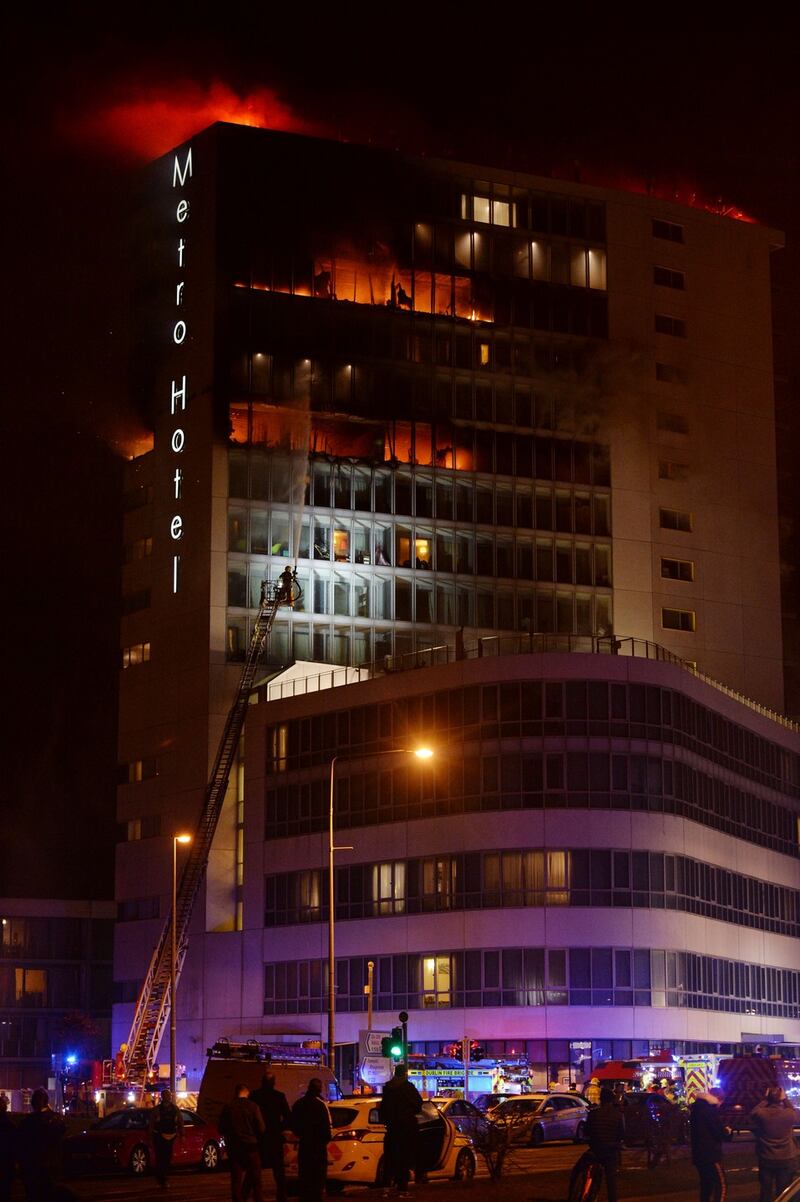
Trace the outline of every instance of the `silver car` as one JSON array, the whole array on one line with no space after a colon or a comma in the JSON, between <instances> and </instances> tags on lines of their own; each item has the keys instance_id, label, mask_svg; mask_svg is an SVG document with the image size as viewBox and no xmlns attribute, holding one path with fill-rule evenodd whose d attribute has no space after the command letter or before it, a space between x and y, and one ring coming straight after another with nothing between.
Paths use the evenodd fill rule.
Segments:
<instances>
[{"instance_id":1,"label":"silver car","mask_svg":"<svg viewBox=\"0 0 800 1202\"><path fill-rule=\"evenodd\" d=\"M543 1091L509 1098L500 1103L490 1114L491 1123L507 1128L509 1143L538 1146L545 1142L563 1140L582 1141L586 1134L586 1123L589 1111L586 1102L576 1094L552 1093Z\"/></svg>"}]
</instances>

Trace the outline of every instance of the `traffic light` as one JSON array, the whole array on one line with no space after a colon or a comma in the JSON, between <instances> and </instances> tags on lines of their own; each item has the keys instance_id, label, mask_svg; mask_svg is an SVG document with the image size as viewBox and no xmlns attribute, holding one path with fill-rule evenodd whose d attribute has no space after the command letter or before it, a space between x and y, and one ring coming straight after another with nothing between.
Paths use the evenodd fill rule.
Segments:
<instances>
[{"instance_id":1,"label":"traffic light","mask_svg":"<svg viewBox=\"0 0 800 1202\"><path fill-rule=\"evenodd\" d=\"M404 1054L403 1035L402 1027L394 1027L392 1031L391 1035L383 1038L381 1046L383 1056L397 1060L402 1059Z\"/></svg>"}]
</instances>

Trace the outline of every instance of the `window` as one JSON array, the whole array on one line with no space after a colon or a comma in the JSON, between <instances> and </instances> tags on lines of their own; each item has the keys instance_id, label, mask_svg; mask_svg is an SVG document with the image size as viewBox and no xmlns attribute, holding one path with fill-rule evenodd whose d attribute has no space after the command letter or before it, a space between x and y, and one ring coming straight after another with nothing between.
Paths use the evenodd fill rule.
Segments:
<instances>
[{"instance_id":1,"label":"window","mask_svg":"<svg viewBox=\"0 0 800 1202\"><path fill-rule=\"evenodd\" d=\"M505 226L516 225L516 204L511 202L507 199L491 198L486 195L461 193L461 217L465 220L472 218L475 222Z\"/></svg>"},{"instance_id":2,"label":"window","mask_svg":"<svg viewBox=\"0 0 800 1202\"><path fill-rule=\"evenodd\" d=\"M685 532L691 532L693 528L693 514L686 512L663 508L659 508L659 525L663 529Z\"/></svg>"},{"instance_id":3,"label":"window","mask_svg":"<svg viewBox=\"0 0 800 1202\"><path fill-rule=\"evenodd\" d=\"M46 1003L47 981L47 973L45 969L15 968L15 984L14 999L17 1004L29 1007L43 1007Z\"/></svg>"},{"instance_id":4,"label":"window","mask_svg":"<svg viewBox=\"0 0 800 1202\"><path fill-rule=\"evenodd\" d=\"M658 477L663 480L686 481L689 476L689 465L673 461L659 460L658 467Z\"/></svg>"},{"instance_id":5,"label":"window","mask_svg":"<svg viewBox=\"0 0 800 1202\"><path fill-rule=\"evenodd\" d=\"M123 597L122 604L122 612L124 616L143 610L150 606L150 589L142 589L127 594Z\"/></svg>"},{"instance_id":6,"label":"window","mask_svg":"<svg viewBox=\"0 0 800 1202\"><path fill-rule=\"evenodd\" d=\"M138 841L145 838L159 836L161 826L160 815L155 814L128 820L126 827L126 841Z\"/></svg>"},{"instance_id":7,"label":"window","mask_svg":"<svg viewBox=\"0 0 800 1202\"><path fill-rule=\"evenodd\" d=\"M662 411L658 411L656 419L657 429L668 433L685 434L689 434L689 425L688 420L685 415L673 412Z\"/></svg>"},{"instance_id":8,"label":"window","mask_svg":"<svg viewBox=\"0 0 800 1202\"><path fill-rule=\"evenodd\" d=\"M654 266L654 284L661 286L682 290L685 288L685 275L683 272L659 266Z\"/></svg>"},{"instance_id":9,"label":"window","mask_svg":"<svg viewBox=\"0 0 800 1202\"><path fill-rule=\"evenodd\" d=\"M662 314L655 314L655 332L675 337L686 337L686 322L682 319L670 315Z\"/></svg>"},{"instance_id":10,"label":"window","mask_svg":"<svg viewBox=\"0 0 800 1202\"><path fill-rule=\"evenodd\" d=\"M126 545L124 551L124 561L128 563L140 560L149 556L152 554L152 537L139 538L133 542Z\"/></svg>"},{"instance_id":11,"label":"window","mask_svg":"<svg viewBox=\"0 0 800 1202\"><path fill-rule=\"evenodd\" d=\"M122 649L122 665L123 669L150 661L150 642L143 642Z\"/></svg>"},{"instance_id":12,"label":"window","mask_svg":"<svg viewBox=\"0 0 800 1202\"><path fill-rule=\"evenodd\" d=\"M142 920L158 918L160 913L160 901L158 895L144 898L122 900L118 902L117 920L120 922Z\"/></svg>"},{"instance_id":13,"label":"window","mask_svg":"<svg viewBox=\"0 0 800 1202\"><path fill-rule=\"evenodd\" d=\"M652 224L652 233L654 237L679 243L684 243L684 229L682 225L664 220L653 219Z\"/></svg>"},{"instance_id":14,"label":"window","mask_svg":"<svg viewBox=\"0 0 800 1202\"><path fill-rule=\"evenodd\" d=\"M676 384L686 384L685 372L681 369L671 364L656 362L655 367L655 373L657 381Z\"/></svg>"},{"instance_id":15,"label":"window","mask_svg":"<svg viewBox=\"0 0 800 1202\"><path fill-rule=\"evenodd\" d=\"M451 1006L451 955L422 956L422 995L423 1007L428 1008L447 1006Z\"/></svg>"},{"instance_id":16,"label":"window","mask_svg":"<svg viewBox=\"0 0 800 1202\"><path fill-rule=\"evenodd\" d=\"M125 776L126 783L138 783L153 778L157 775L157 761L153 756L145 759L140 759L129 762L125 766L126 778Z\"/></svg>"},{"instance_id":17,"label":"window","mask_svg":"<svg viewBox=\"0 0 800 1202\"><path fill-rule=\"evenodd\" d=\"M690 582L694 580L695 576L694 562L661 557L661 574L662 578L686 581Z\"/></svg>"},{"instance_id":18,"label":"window","mask_svg":"<svg viewBox=\"0 0 800 1202\"><path fill-rule=\"evenodd\" d=\"M662 627L665 629L677 630L687 632L695 632L696 628L696 615L694 611L688 611L662 608Z\"/></svg>"},{"instance_id":19,"label":"window","mask_svg":"<svg viewBox=\"0 0 800 1202\"><path fill-rule=\"evenodd\" d=\"M374 913L383 915L406 912L406 866L404 860L373 865L372 871L372 896Z\"/></svg>"}]
</instances>

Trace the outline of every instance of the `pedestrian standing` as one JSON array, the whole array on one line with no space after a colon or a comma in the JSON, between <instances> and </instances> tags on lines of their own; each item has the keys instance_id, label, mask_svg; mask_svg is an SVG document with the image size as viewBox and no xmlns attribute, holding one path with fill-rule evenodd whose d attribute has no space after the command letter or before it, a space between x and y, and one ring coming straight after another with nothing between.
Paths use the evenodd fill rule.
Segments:
<instances>
[{"instance_id":1,"label":"pedestrian standing","mask_svg":"<svg viewBox=\"0 0 800 1202\"><path fill-rule=\"evenodd\" d=\"M268 1072L263 1075L261 1087L250 1095L251 1101L257 1105L261 1113L265 1130L260 1142L261 1165L265 1168L271 1168L275 1182L277 1202L286 1202L287 1195L284 1159L284 1131L290 1127L291 1117L286 1095L275 1088L275 1077L273 1073Z\"/></svg>"},{"instance_id":2,"label":"pedestrian standing","mask_svg":"<svg viewBox=\"0 0 800 1202\"><path fill-rule=\"evenodd\" d=\"M264 1124L260 1109L249 1097L249 1089L245 1083L236 1084L233 1100L223 1108L219 1120L219 1131L225 1138L230 1168L232 1202L243 1202L244 1198L252 1195L254 1202L263 1202L261 1173L260 1142L264 1132Z\"/></svg>"},{"instance_id":3,"label":"pedestrian standing","mask_svg":"<svg viewBox=\"0 0 800 1202\"><path fill-rule=\"evenodd\" d=\"M624 1119L612 1089L607 1086L600 1089L599 1105L590 1112L586 1121L587 1138L591 1154L603 1167L608 1202L617 1202L617 1174L620 1156L625 1133Z\"/></svg>"},{"instance_id":4,"label":"pedestrian standing","mask_svg":"<svg viewBox=\"0 0 800 1202\"><path fill-rule=\"evenodd\" d=\"M408 1187L411 1169L416 1166L418 1126L417 1116L422 1110L422 1098L415 1086L408 1080L406 1065L398 1064L394 1076L385 1086L379 1107L379 1118L386 1128L384 1143L385 1185L395 1183L400 1197L408 1196Z\"/></svg>"},{"instance_id":5,"label":"pedestrian standing","mask_svg":"<svg viewBox=\"0 0 800 1202\"><path fill-rule=\"evenodd\" d=\"M730 1129L724 1126L720 1111L721 1095L718 1090L698 1094L690 1109L690 1136L692 1160L697 1170L700 1181L699 1202L722 1202L727 1196L727 1185L722 1160L723 1139L730 1134Z\"/></svg>"},{"instance_id":6,"label":"pedestrian standing","mask_svg":"<svg viewBox=\"0 0 800 1202\"><path fill-rule=\"evenodd\" d=\"M760 1188L760 1202L771 1202L793 1181L797 1171L798 1153L794 1137L794 1128L800 1121L800 1117L779 1085L767 1088L765 1099L755 1107L750 1116L750 1123L756 1139L756 1153L758 1161Z\"/></svg>"},{"instance_id":7,"label":"pedestrian standing","mask_svg":"<svg viewBox=\"0 0 800 1202\"><path fill-rule=\"evenodd\" d=\"M159 1103L152 1109L150 1120L155 1156L155 1172L158 1183L162 1188L166 1188L176 1140L181 1137L183 1130L183 1118L178 1107L174 1103L171 1091L165 1088L161 1094Z\"/></svg>"},{"instance_id":8,"label":"pedestrian standing","mask_svg":"<svg viewBox=\"0 0 800 1202\"><path fill-rule=\"evenodd\" d=\"M295 1103L291 1111L291 1128L299 1140L298 1155L299 1190L300 1202L322 1202L327 1172L327 1147L332 1135L332 1130L328 1108L322 1098L322 1081L318 1078L311 1078L306 1094Z\"/></svg>"},{"instance_id":9,"label":"pedestrian standing","mask_svg":"<svg viewBox=\"0 0 800 1202\"><path fill-rule=\"evenodd\" d=\"M10 1202L16 1154L16 1129L8 1114L8 1099L6 1093L0 1093L0 1202Z\"/></svg>"},{"instance_id":10,"label":"pedestrian standing","mask_svg":"<svg viewBox=\"0 0 800 1202\"><path fill-rule=\"evenodd\" d=\"M52 1110L49 1104L49 1095L44 1088L36 1088L31 1096L32 1113L25 1116L19 1126L17 1140L17 1153L27 1202L48 1202L61 1177L61 1157L65 1126L63 1119Z\"/></svg>"}]
</instances>

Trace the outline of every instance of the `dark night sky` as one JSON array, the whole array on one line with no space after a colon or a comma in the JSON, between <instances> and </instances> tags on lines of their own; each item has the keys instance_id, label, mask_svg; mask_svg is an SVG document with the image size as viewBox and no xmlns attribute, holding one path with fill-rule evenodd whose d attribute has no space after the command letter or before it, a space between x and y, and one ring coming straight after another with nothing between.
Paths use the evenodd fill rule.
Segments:
<instances>
[{"instance_id":1,"label":"dark night sky","mask_svg":"<svg viewBox=\"0 0 800 1202\"><path fill-rule=\"evenodd\" d=\"M274 6L232 6L226 28L198 26L198 16L136 6L116 28L98 26L75 5L62 25L16 23L5 28L2 108L5 385L1 416L7 487L2 534L6 560L6 769L0 778L0 895L36 893L111 894L113 869L114 715L118 637L120 440L137 428L139 400L127 391L130 280L138 254L127 233L140 156L120 144L107 114L118 106L160 102L172 114L212 111L206 101L224 88L243 97L268 88L298 126L336 137L586 179L602 166L622 178L650 179L659 190L690 189L735 205L788 232L789 247L774 260L779 311L779 351L789 379L779 390L780 411L792 412L798 392L798 348L792 344L800 310L800 146L797 135L800 95L791 29L773 33L698 31L690 39L607 27L597 31L574 9L569 29L503 9L497 21L463 6L398 6L380 11L397 25L381 33L375 6L339 6L323 18L306 7L296 21L274 18ZM791 431L781 439L791 468L798 437ZM791 528L787 556L796 558Z\"/></svg>"}]
</instances>

